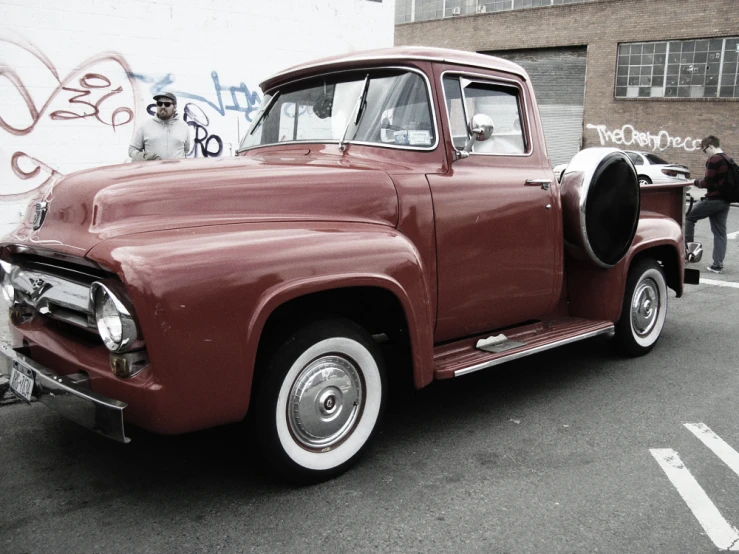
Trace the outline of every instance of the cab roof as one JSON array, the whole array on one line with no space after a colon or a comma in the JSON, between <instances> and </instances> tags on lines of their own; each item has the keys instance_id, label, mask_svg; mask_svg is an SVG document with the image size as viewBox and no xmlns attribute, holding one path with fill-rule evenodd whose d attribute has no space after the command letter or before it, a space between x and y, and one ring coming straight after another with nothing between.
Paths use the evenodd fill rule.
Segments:
<instances>
[{"instance_id":1,"label":"cab roof","mask_svg":"<svg viewBox=\"0 0 739 554\"><path fill-rule=\"evenodd\" d=\"M314 74L319 70L323 71L335 67L339 69L345 69L352 66L368 63L376 64L380 62L424 61L439 62L495 70L516 75L524 79L528 79L527 73L521 66L504 59L488 55L465 51L450 49L419 46L406 46L400 47L366 50L314 60L288 68L273 75L264 80L260 85L263 93L282 83Z\"/></svg>"}]
</instances>

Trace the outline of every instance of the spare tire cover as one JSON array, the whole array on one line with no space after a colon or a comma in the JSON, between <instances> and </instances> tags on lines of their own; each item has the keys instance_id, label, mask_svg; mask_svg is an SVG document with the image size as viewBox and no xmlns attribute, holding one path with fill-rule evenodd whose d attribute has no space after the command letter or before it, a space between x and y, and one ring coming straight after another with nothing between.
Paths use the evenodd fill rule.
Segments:
<instances>
[{"instance_id":1,"label":"spare tire cover","mask_svg":"<svg viewBox=\"0 0 739 554\"><path fill-rule=\"evenodd\" d=\"M620 261L629 249L635 235L640 213L640 191L637 174L633 163L623 151L611 148L589 148L577 153L564 172L561 181L561 193L566 241L584 251L588 259L600 267L611 267Z\"/></svg>"}]
</instances>

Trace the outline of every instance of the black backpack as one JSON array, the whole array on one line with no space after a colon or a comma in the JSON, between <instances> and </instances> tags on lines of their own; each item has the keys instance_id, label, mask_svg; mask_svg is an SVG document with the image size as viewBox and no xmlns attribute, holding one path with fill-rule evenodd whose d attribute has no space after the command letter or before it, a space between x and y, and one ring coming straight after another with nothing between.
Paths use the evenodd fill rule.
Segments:
<instances>
[{"instance_id":1,"label":"black backpack","mask_svg":"<svg viewBox=\"0 0 739 554\"><path fill-rule=\"evenodd\" d=\"M734 160L722 154L728 165L728 169L723 181L718 188L719 193L723 199L729 202L739 202L739 167Z\"/></svg>"}]
</instances>

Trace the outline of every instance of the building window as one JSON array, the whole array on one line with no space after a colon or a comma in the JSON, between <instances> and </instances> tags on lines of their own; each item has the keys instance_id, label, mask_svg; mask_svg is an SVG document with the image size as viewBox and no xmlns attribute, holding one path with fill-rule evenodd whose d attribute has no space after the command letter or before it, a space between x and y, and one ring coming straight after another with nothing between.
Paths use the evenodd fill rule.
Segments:
<instances>
[{"instance_id":1,"label":"building window","mask_svg":"<svg viewBox=\"0 0 739 554\"><path fill-rule=\"evenodd\" d=\"M395 23L399 24L440 19L458 16L524 9L594 1L595 0L396 0L396 12Z\"/></svg>"},{"instance_id":2,"label":"building window","mask_svg":"<svg viewBox=\"0 0 739 554\"><path fill-rule=\"evenodd\" d=\"M479 1L477 5L477 12L482 13L500 11L513 10L513 0L486 0L484 1Z\"/></svg>"},{"instance_id":3,"label":"building window","mask_svg":"<svg viewBox=\"0 0 739 554\"><path fill-rule=\"evenodd\" d=\"M439 19L443 17L444 4L445 4L444 0L416 0L415 7L414 21L423 21Z\"/></svg>"},{"instance_id":4,"label":"building window","mask_svg":"<svg viewBox=\"0 0 739 554\"><path fill-rule=\"evenodd\" d=\"M634 43L619 45L615 92L617 98L657 97L662 98L739 98L739 87L737 83L739 56L739 37L726 38Z\"/></svg>"},{"instance_id":5,"label":"building window","mask_svg":"<svg viewBox=\"0 0 739 554\"><path fill-rule=\"evenodd\" d=\"M413 13L412 15L413 5L415 0L396 0L396 12L395 23L398 24L409 23L413 21Z\"/></svg>"}]
</instances>

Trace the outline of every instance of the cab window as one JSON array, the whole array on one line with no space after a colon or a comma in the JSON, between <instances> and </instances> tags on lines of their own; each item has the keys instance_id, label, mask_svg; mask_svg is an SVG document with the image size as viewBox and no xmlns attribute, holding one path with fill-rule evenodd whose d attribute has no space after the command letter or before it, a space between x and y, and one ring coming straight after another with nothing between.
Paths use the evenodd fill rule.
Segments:
<instances>
[{"instance_id":1,"label":"cab window","mask_svg":"<svg viewBox=\"0 0 739 554\"><path fill-rule=\"evenodd\" d=\"M481 154L499 154L518 155L527 153L527 144L523 123L520 90L516 87L477 81L471 81L459 76L446 76L443 81L448 116L454 144L456 148L463 148L469 137L467 122L476 114L485 114L492 118L494 127L492 136L489 140L475 143L471 152Z\"/></svg>"}]
</instances>

